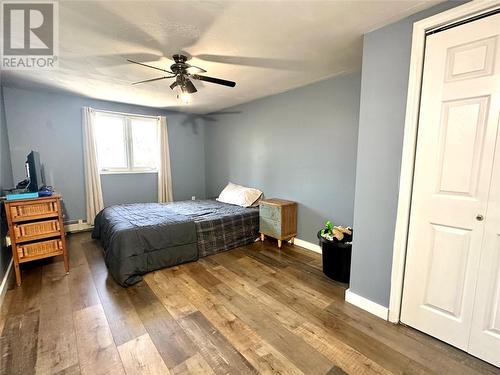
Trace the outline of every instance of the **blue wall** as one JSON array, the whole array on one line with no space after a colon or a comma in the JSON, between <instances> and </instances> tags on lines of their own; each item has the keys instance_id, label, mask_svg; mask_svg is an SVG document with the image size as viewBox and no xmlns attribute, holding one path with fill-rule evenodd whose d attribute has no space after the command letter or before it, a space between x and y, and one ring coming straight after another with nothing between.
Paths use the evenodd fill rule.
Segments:
<instances>
[{"instance_id":1,"label":"blue wall","mask_svg":"<svg viewBox=\"0 0 500 375\"><path fill-rule=\"evenodd\" d=\"M11 159L14 181L24 179L24 163L27 153L32 149L39 151L47 184L51 185L63 195L65 211L67 221L85 218L85 208L81 116L82 106L89 106L100 109L142 114L158 115L163 114L167 116L172 174L174 200L190 199L193 195L203 199L205 192L204 135L202 126L196 126L189 115L156 109L89 99L71 95L7 87L3 87L8 131L9 132ZM127 175L106 175L102 177L104 203L108 205L116 203L157 201L157 186L156 175L129 174Z\"/></svg>"},{"instance_id":2,"label":"blue wall","mask_svg":"<svg viewBox=\"0 0 500 375\"><path fill-rule=\"evenodd\" d=\"M156 202L158 198L157 193L157 173L141 173L139 174L105 174L101 175L101 180L103 195L103 200L106 206L117 204L132 203Z\"/></svg>"},{"instance_id":3,"label":"blue wall","mask_svg":"<svg viewBox=\"0 0 500 375\"><path fill-rule=\"evenodd\" d=\"M3 189L12 187L13 183L13 179L10 158L9 142L8 137L5 116L3 91L0 86L0 195L3 195ZM6 269L11 258L11 251L5 245L5 236L7 232L7 224L3 219L3 214L0 217L0 284L3 279Z\"/></svg>"},{"instance_id":4,"label":"blue wall","mask_svg":"<svg viewBox=\"0 0 500 375\"><path fill-rule=\"evenodd\" d=\"M229 181L261 189L267 197L278 197L299 202L298 219L298 238L317 243L316 233L324 224L325 220L330 219L336 224L353 225L353 211L360 86L360 73L337 77L228 109L224 115L211 115L215 120L205 124L206 176L207 196L215 197Z\"/></svg>"},{"instance_id":5,"label":"blue wall","mask_svg":"<svg viewBox=\"0 0 500 375\"><path fill-rule=\"evenodd\" d=\"M394 235L399 189L399 182L410 58L412 30L414 22L461 4L461 2L447 2L370 33L364 36L359 129L357 159L353 247L350 290L355 293L384 306L389 306Z\"/></svg>"}]
</instances>

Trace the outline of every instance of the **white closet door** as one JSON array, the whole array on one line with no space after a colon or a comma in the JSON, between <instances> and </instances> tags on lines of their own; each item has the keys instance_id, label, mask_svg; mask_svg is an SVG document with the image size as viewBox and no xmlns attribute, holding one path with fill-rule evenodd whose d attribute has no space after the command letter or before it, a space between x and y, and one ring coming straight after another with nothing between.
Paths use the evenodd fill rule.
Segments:
<instances>
[{"instance_id":1,"label":"white closet door","mask_svg":"<svg viewBox=\"0 0 500 375\"><path fill-rule=\"evenodd\" d=\"M498 108L496 96L500 87L499 74L500 55L499 50L500 15L494 15L431 35L427 39L414 179L401 320L405 323L467 351L470 336L485 224L486 211L490 186L498 125ZM494 251L498 256L499 246L498 240Z\"/></svg>"},{"instance_id":2,"label":"white closet door","mask_svg":"<svg viewBox=\"0 0 500 375\"><path fill-rule=\"evenodd\" d=\"M472 354L500 367L500 134L497 134L497 142L490 194L486 213L484 221L485 225L485 231L480 263L479 273L469 347L468 351ZM497 83L499 90L491 99L491 111L492 121L500 122L500 79Z\"/></svg>"}]
</instances>

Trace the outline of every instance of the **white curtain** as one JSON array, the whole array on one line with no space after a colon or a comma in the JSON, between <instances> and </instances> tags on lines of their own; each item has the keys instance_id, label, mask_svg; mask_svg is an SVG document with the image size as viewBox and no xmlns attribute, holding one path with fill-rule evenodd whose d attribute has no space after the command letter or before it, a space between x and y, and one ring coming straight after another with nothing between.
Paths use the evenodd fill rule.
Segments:
<instances>
[{"instance_id":1,"label":"white curtain","mask_svg":"<svg viewBox=\"0 0 500 375\"><path fill-rule=\"evenodd\" d=\"M95 134L95 110L89 107L83 107L82 116L83 138L84 167L85 183L86 205L87 224L93 225L95 216L104 208L98 163L97 154L97 150Z\"/></svg>"},{"instance_id":2,"label":"white curtain","mask_svg":"<svg viewBox=\"0 0 500 375\"><path fill-rule=\"evenodd\" d=\"M158 170L158 203L164 203L173 201L172 185L170 161L169 152L168 137L167 122L165 116L159 116L159 123L160 159L160 164Z\"/></svg>"}]
</instances>

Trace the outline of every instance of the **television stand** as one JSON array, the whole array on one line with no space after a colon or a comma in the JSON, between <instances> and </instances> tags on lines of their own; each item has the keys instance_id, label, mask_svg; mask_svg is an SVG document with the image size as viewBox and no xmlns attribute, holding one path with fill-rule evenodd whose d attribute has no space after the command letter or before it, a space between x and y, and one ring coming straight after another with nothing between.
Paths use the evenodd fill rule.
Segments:
<instances>
[{"instance_id":1,"label":"television stand","mask_svg":"<svg viewBox=\"0 0 500 375\"><path fill-rule=\"evenodd\" d=\"M20 264L44 258L62 255L64 260L65 273L69 273L69 266L62 213L61 204L61 196L55 194L49 197L27 199L8 201L4 201L5 208L12 248L13 261L15 269L17 286L21 286L21 277Z\"/></svg>"}]
</instances>

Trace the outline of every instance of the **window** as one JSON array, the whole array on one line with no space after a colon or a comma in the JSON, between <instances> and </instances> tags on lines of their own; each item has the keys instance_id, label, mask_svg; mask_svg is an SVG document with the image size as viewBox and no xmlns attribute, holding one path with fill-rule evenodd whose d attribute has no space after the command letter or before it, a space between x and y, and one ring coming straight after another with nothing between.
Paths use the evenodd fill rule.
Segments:
<instances>
[{"instance_id":1,"label":"window","mask_svg":"<svg viewBox=\"0 0 500 375\"><path fill-rule=\"evenodd\" d=\"M95 130L99 168L102 173L156 172L159 161L159 123L158 118L141 116L127 115L96 111L96 122Z\"/></svg>"}]
</instances>

